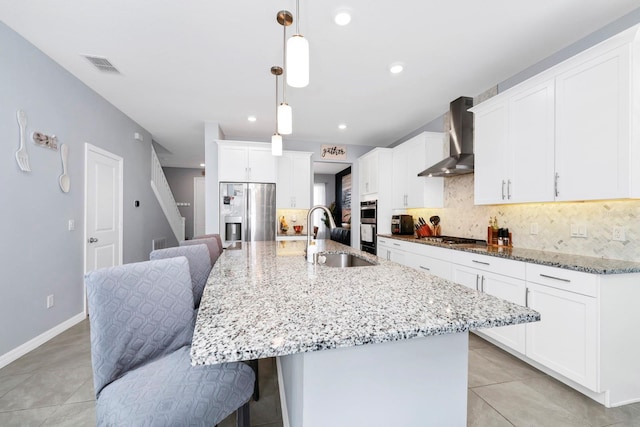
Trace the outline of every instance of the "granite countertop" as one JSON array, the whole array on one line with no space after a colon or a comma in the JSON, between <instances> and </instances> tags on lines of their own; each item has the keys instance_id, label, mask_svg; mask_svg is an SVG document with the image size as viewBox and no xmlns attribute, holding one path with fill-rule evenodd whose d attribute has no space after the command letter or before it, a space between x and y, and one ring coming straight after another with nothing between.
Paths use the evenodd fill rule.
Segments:
<instances>
[{"instance_id":1,"label":"granite countertop","mask_svg":"<svg viewBox=\"0 0 640 427\"><path fill-rule=\"evenodd\" d=\"M401 340L410 338L463 332L474 329L532 322L541 318L535 311L453 283L424 272L417 271L328 240L319 242L319 251L353 253L378 264L366 267L335 268L307 263L302 254L306 242L296 241L258 242L245 243L224 252L213 268L203 295L195 328L191 352L192 364L196 365L255 359L344 347Z\"/></svg>"},{"instance_id":2,"label":"granite countertop","mask_svg":"<svg viewBox=\"0 0 640 427\"><path fill-rule=\"evenodd\" d=\"M408 242L446 248L448 249L475 253L520 261L571 270L594 274L613 274L640 273L640 263L628 261L557 253L530 249L490 247L479 245L451 245L428 241L424 239L419 239L414 236L407 236L380 234L379 236Z\"/></svg>"}]
</instances>

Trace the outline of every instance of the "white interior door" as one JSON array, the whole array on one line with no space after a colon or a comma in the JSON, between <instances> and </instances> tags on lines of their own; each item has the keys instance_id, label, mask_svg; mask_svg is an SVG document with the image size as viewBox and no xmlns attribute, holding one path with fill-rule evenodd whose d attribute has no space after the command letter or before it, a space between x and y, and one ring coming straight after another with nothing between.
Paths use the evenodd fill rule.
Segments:
<instances>
[{"instance_id":1,"label":"white interior door","mask_svg":"<svg viewBox=\"0 0 640 427\"><path fill-rule=\"evenodd\" d=\"M194 177L194 194L193 211L194 237L206 234L205 231L205 177Z\"/></svg>"},{"instance_id":2,"label":"white interior door","mask_svg":"<svg viewBox=\"0 0 640 427\"><path fill-rule=\"evenodd\" d=\"M122 227L123 207L123 159L120 157L87 143L85 147L85 273L93 270L122 264L123 260L122 249L123 231Z\"/></svg>"}]
</instances>

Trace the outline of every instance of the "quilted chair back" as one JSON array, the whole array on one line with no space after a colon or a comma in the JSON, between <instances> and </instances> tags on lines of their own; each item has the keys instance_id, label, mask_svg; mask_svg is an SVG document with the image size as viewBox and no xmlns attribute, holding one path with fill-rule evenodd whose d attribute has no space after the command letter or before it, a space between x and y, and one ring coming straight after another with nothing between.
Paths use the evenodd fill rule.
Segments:
<instances>
[{"instance_id":1,"label":"quilted chair back","mask_svg":"<svg viewBox=\"0 0 640 427\"><path fill-rule=\"evenodd\" d=\"M221 254L223 250L223 246L220 234L204 234L206 235L196 236L192 239L196 239L213 238L217 241Z\"/></svg>"},{"instance_id":2,"label":"quilted chair back","mask_svg":"<svg viewBox=\"0 0 640 427\"><path fill-rule=\"evenodd\" d=\"M215 238L205 238L201 239L196 239L181 241L179 246L184 246L205 244L208 247L211 261L211 265L213 266L219 257L221 255L222 251Z\"/></svg>"},{"instance_id":3,"label":"quilted chair back","mask_svg":"<svg viewBox=\"0 0 640 427\"><path fill-rule=\"evenodd\" d=\"M149 259L154 260L184 256L188 259L193 291L194 303L194 308L198 308L200 303L205 286L212 267L209 251L208 247L204 244L196 245L174 247L152 251Z\"/></svg>"},{"instance_id":4,"label":"quilted chair back","mask_svg":"<svg viewBox=\"0 0 640 427\"><path fill-rule=\"evenodd\" d=\"M194 317L192 288L188 262L186 256L168 259L129 264L92 271L85 276L90 317L92 360L96 398L103 388L129 371L157 358L173 352L191 343Z\"/></svg>"}]
</instances>

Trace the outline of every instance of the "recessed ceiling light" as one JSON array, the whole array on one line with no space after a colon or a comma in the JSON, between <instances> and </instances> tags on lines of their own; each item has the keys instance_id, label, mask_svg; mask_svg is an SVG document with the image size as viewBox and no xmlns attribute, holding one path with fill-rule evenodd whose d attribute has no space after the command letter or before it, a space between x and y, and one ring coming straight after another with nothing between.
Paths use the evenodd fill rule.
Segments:
<instances>
[{"instance_id":1,"label":"recessed ceiling light","mask_svg":"<svg viewBox=\"0 0 640 427\"><path fill-rule=\"evenodd\" d=\"M339 124L338 127L340 130L345 130L347 127L347 125L343 123L341 124Z\"/></svg>"},{"instance_id":2,"label":"recessed ceiling light","mask_svg":"<svg viewBox=\"0 0 640 427\"><path fill-rule=\"evenodd\" d=\"M404 68L404 66L403 64L398 62L399 63L395 63L391 64L389 69L392 74L397 74L402 72Z\"/></svg>"},{"instance_id":3,"label":"recessed ceiling light","mask_svg":"<svg viewBox=\"0 0 640 427\"><path fill-rule=\"evenodd\" d=\"M256 122L257 120L256 116L250 115L252 116L248 116L248 121L251 122Z\"/></svg>"},{"instance_id":4,"label":"recessed ceiling light","mask_svg":"<svg viewBox=\"0 0 640 427\"><path fill-rule=\"evenodd\" d=\"M351 16L350 12L342 10L337 12L334 17L334 21L337 25L342 26L348 25L351 21Z\"/></svg>"}]
</instances>

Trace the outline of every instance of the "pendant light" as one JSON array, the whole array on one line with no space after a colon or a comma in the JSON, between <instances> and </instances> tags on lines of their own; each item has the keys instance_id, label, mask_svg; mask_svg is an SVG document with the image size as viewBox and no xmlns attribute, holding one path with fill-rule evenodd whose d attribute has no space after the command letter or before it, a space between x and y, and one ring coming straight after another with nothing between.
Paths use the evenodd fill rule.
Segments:
<instances>
[{"instance_id":1,"label":"pendant light","mask_svg":"<svg viewBox=\"0 0 640 427\"><path fill-rule=\"evenodd\" d=\"M278 133L282 135L288 135L292 133L292 108L286 103L286 84L283 84L283 98L277 110ZM283 26L283 64L286 64L286 27L292 24L293 20L293 15L288 11L282 10L277 13L277 20L279 24ZM285 66L283 73L283 80L287 75L287 69Z\"/></svg>"},{"instance_id":2,"label":"pendant light","mask_svg":"<svg viewBox=\"0 0 640 427\"><path fill-rule=\"evenodd\" d=\"M271 69L271 73L275 76L276 80L275 104L276 106L276 128L275 132L272 136L271 140L272 156L282 156L282 136L278 132L278 77L283 73L283 69L278 66L272 66Z\"/></svg>"},{"instance_id":3,"label":"pendant light","mask_svg":"<svg viewBox=\"0 0 640 427\"><path fill-rule=\"evenodd\" d=\"M300 16L299 11L299 0L296 0L296 33L287 42L287 49L288 53L285 67L287 71L287 85L298 88L305 87L309 84L309 46L308 42L300 32L299 29Z\"/></svg>"}]
</instances>

